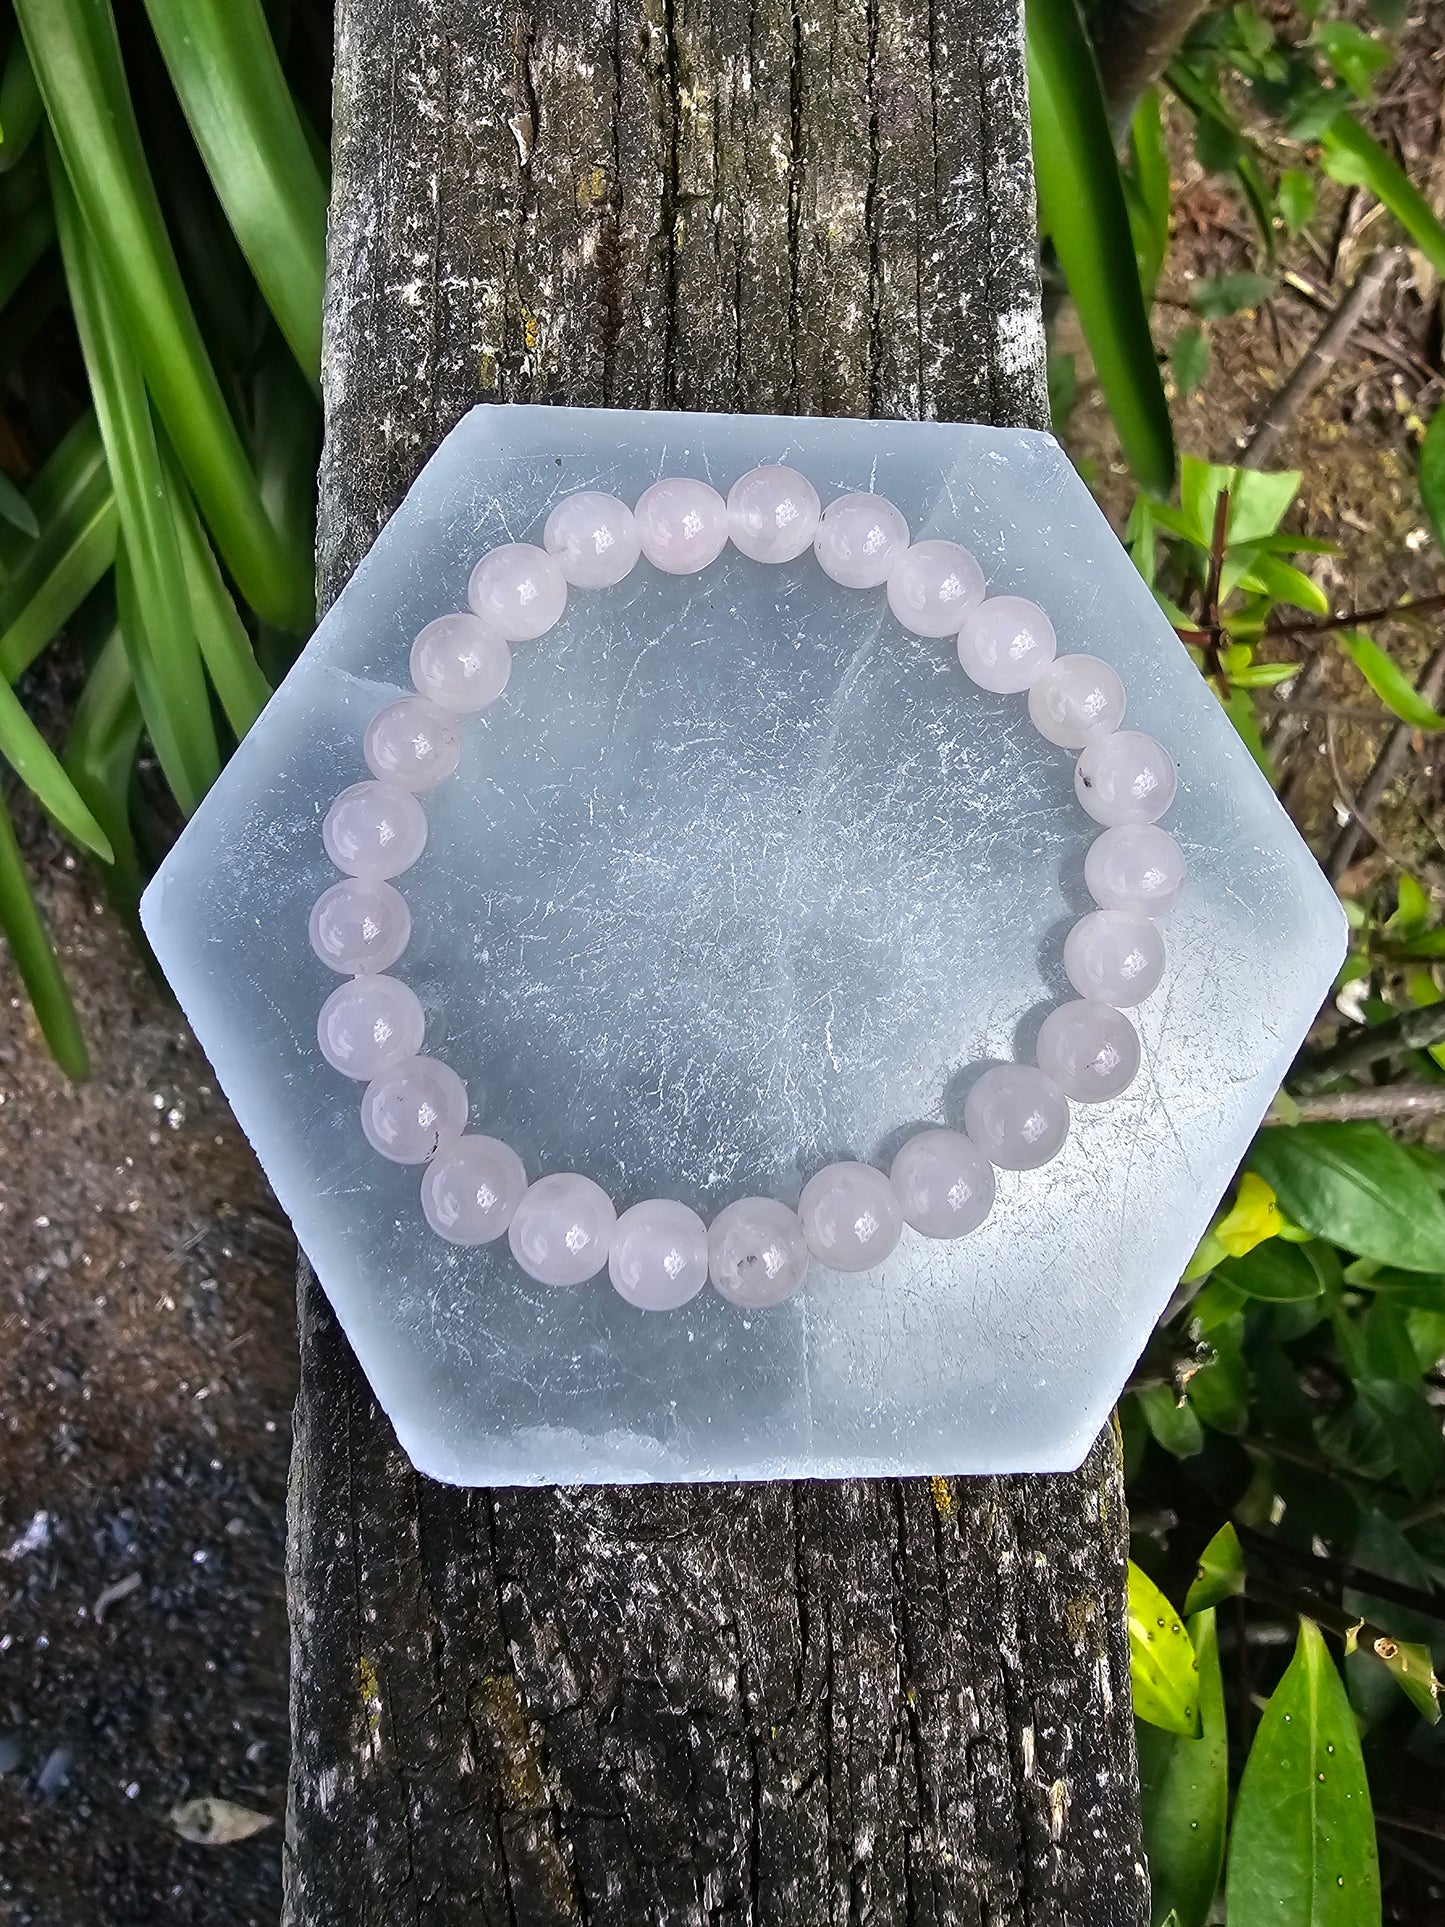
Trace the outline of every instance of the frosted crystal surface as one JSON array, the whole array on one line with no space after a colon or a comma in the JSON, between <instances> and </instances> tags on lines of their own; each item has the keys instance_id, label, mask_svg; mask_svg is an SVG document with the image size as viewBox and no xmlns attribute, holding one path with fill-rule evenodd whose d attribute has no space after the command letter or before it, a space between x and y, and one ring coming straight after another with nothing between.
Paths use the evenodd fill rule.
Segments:
<instances>
[{"instance_id":1,"label":"frosted crystal surface","mask_svg":"<svg viewBox=\"0 0 1445 1927\"><path fill-rule=\"evenodd\" d=\"M492 407L472 411L443 443L163 866L142 907L149 936L404 1446L421 1469L447 1481L514 1483L1067 1469L1088 1450L1344 954L1344 924L1332 893L1063 455L1047 435L973 427ZM1180 793L1166 821L1189 866L1185 890L1163 922L1169 961L1162 986L1135 1011L1143 1067L1117 1102L1076 1106L1065 1147L1043 1170L999 1173L995 1210L967 1239L935 1241L909 1228L877 1271L843 1276L814 1266L803 1289L769 1311L739 1310L710 1287L666 1315L630 1307L603 1277L569 1291L523 1277L502 1240L460 1248L430 1233L418 1202L422 1171L380 1159L361 1136L356 1087L319 1056L316 1016L337 982L306 940L309 906L335 876L320 839L333 797L365 776L361 735L377 707L409 691L409 640L431 618L465 607L470 569L495 544L538 541L558 499L585 487L633 501L659 475L697 475L721 490L761 462L793 465L821 492L874 491L898 504L917 539L958 540L979 559L990 590L1039 602L1066 652L1098 655L1124 677L1130 727L1152 733L1178 760ZM968 681L952 646L903 631L881 592L835 585L809 553L771 567L729 548L703 573L669 577L642 561L618 588L573 591L558 626L524 646L503 696L461 727L461 769L426 799L429 841L402 881L415 927L395 971L422 999L427 1049L459 1072L473 1101L467 1127L514 1145L528 1172L586 1172L618 1205L673 1196L707 1217L750 1193L795 1203L808 1176L839 1159L887 1165L922 1125L960 1126L965 1096L984 1065L1030 1052L1046 1011L1069 997L1062 940L1090 904L1082 867L1096 830L1074 800L1073 759L1030 726L1024 697L989 695Z\"/></svg>"}]
</instances>

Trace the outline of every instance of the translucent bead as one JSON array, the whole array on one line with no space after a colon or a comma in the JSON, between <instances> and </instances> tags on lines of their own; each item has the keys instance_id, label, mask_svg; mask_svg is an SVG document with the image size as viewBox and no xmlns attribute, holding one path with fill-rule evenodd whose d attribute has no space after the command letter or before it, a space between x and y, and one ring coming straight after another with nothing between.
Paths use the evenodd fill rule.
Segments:
<instances>
[{"instance_id":1,"label":"translucent bead","mask_svg":"<svg viewBox=\"0 0 1445 1927\"><path fill-rule=\"evenodd\" d=\"M890 1180L906 1221L923 1234L935 1238L956 1238L975 1230L989 1215L995 1198L995 1179L992 1164L964 1133L941 1127L920 1131L904 1144L891 1165Z\"/></svg>"},{"instance_id":2,"label":"translucent bead","mask_svg":"<svg viewBox=\"0 0 1445 1927\"><path fill-rule=\"evenodd\" d=\"M527 1188L525 1169L515 1150L500 1140L484 1135L462 1135L443 1148L429 1163L421 1184L421 1203L427 1222L436 1233L453 1244L471 1246L492 1242L506 1231Z\"/></svg>"},{"instance_id":3,"label":"translucent bead","mask_svg":"<svg viewBox=\"0 0 1445 1927\"><path fill-rule=\"evenodd\" d=\"M899 622L912 632L929 638L957 634L966 618L985 598L985 581L979 564L969 552L953 542L931 539L914 543L899 556L886 582L889 605Z\"/></svg>"},{"instance_id":4,"label":"translucent bead","mask_svg":"<svg viewBox=\"0 0 1445 1927\"><path fill-rule=\"evenodd\" d=\"M1124 824L1106 830L1092 842L1085 859L1085 881L1099 907L1155 917L1169 908L1178 898L1185 878L1185 863L1178 845L1166 831L1154 824Z\"/></svg>"},{"instance_id":5,"label":"translucent bead","mask_svg":"<svg viewBox=\"0 0 1445 1927\"><path fill-rule=\"evenodd\" d=\"M812 543L821 519L821 500L811 482L796 470L782 466L759 466L735 481L727 497L730 534L735 547L752 559L767 563L784 563L798 558Z\"/></svg>"},{"instance_id":6,"label":"translucent bead","mask_svg":"<svg viewBox=\"0 0 1445 1927\"><path fill-rule=\"evenodd\" d=\"M729 537L728 507L721 495L707 484L692 478L663 478L646 489L636 503L635 512L643 553L656 568L671 574L691 573L705 568L719 556Z\"/></svg>"},{"instance_id":7,"label":"translucent bead","mask_svg":"<svg viewBox=\"0 0 1445 1927\"><path fill-rule=\"evenodd\" d=\"M419 696L402 698L383 707L368 721L363 742L365 760L376 777L415 792L429 791L456 771L460 758L461 740L454 718L437 705Z\"/></svg>"},{"instance_id":8,"label":"translucent bead","mask_svg":"<svg viewBox=\"0 0 1445 1927\"><path fill-rule=\"evenodd\" d=\"M447 1065L430 1057L414 1056L387 1068L367 1085L361 1104L362 1129L372 1148L393 1162L409 1165L424 1163L465 1129L468 1107L466 1088L459 1076Z\"/></svg>"},{"instance_id":9,"label":"translucent bead","mask_svg":"<svg viewBox=\"0 0 1445 1927\"><path fill-rule=\"evenodd\" d=\"M1132 1007L1147 998L1161 981L1165 965L1164 944L1156 924L1146 918L1114 910L1096 910L1085 915L1071 928L1064 945L1064 966L1067 977L1080 996L1118 1007Z\"/></svg>"},{"instance_id":10,"label":"translucent bead","mask_svg":"<svg viewBox=\"0 0 1445 1927\"><path fill-rule=\"evenodd\" d=\"M1035 728L1051 743L1077 751L1093 740L1118 728L1124 716L1126 700L1123 682L1112 667L1096 657L1085 655L1065 655L1046 665L1028 688L1029 714Z\"/></svg>"},{"instance_id":11,"label":"translucent bead","mask_svg":"<svg viewBox=\"0 0 1445 1927\"><path fill-rule=\"evenodd\" d=\"M1054 660L1057 646L1052 622L1041 608L1022 597L998 596L987 599L962 622L957 645L960 663L975 685L995 693L1013 693L1029 688Z\"/></svg>"},{"instance_id":12,"label":"translucent bead","mask_svg":"<svg viewBox=\"0 0 1445 1927\"><path fill-rule=\"evenodd\" d=\"M713 1221L708 1234L709 1276L718 1293L736 1305L760 1309L780 1303L801 1285L808 1269L809 1253L798 1215L773 1199L747 1197L725 1208Z\"/></svg>"},{"instance_id":13,"label":"translucent bead","mask_svg":"<svg viewBox=\"0 0 1445 1927\"><path fill-rule=\"evenodd\" d=\"M319 1047L326 1061L346 1076L369 1081L391 1065L420 1051L425 1032L424 1012L415 994L407 985L382 973L355 977L332 992L319 1013L317 1032Z\"/></svg>"},{"instance_id":14,"label":"translucent bead","mask_svg":"<svg viewBox=\"0 0 1445 1927\"><path fill-rule=\"evenodd\" d=\"M965 1101L964 1119L967 1136L1001 1169L1032 1170L1051 1160L1061 1150L1069 1128L1068 1102L1056 1083L1043 1071L1027 1065L1004 1065L987 1070L972 1087Z\"/></svg>"},{"instance_id":15,"label":"translucent bead","mask_svg":"<svg viewBox=\"0 0 1445 1927\"><path fill-rule=\"evenodd\" d=\"M575 1286L591 1278L605 1266L617 1217L612 1202L595 1182L577 1173L555 1173L542 1178L530 1186L515 1211L508 1230L510 1249L521 1269L540 1283L561 1287Z\"/></svg>"},{"instance_id":16,"label":"translucent bead","mask_svg":"<svg viewBox=\"0 0 1445 1927\"><path fill-rule=\"evenodd\" d=\"M559 560L534 544L504 544L484 555L472 571L468 587L468 602L473 612L510 642L534 639L554 626L566 609L567 581Z\"/></svg>"},{"instance_id":17,"label":"translucent bead","mask_svg":"<svg viewBox=\"0 0 1445 1927\"><path fill-rule=\"evenodd\" d=\"M629 1304L644 1310L671 1310L689 1301L706 1284L708 1276L707 1228L700 1216L679 1202L659 1199L638 1203L620 1215L613 1232L608 1259L609 1276L615 1289Z\"/></svg>"},{"instance_id":18,"label":"translucent bead","mask_svg":"<svg viewBox=\"0 0 1445 1927\"><path fill-rule=\"evenodd\" d=\"M393 783L367 780L350 787L336 798L324 819L322 833L324 848L337 868L351 875L380 879L392 878L410 867L421 855L427 839L427 818L415 794Z\"/></svg>"},{"instance_id":19,"label":"translucent bead","mask_svg":"<svg viewBox=\"0 0 1445 1927\"><path fill-rule=\"evenodd\" d=\"M582 491L564 498L551 512L544 527L543 544L547 551L555 556L569 585L592 588L616 585L633 569L641 553L641 539L633 509L616 497L602 492Z\"/></svg>"},{"instance_id":20,"label":"translucent bead","mask_svg":"<svg viewBox=\"0 0 1445 1927\"><path fill-rule=\"evenodd\" d=\"M809 1251L819 1262L841 1271L863 1271L880 1263L895 1249L902 1231L902 1208L886 1176L872 1167L845 1160L823 1168L804 1186L797 1210Z\"/></svg>"},{"instance_id":21,"label":"translucent bead","mask_svg":"<svg viewBox=\"0 0 1445 1927\"><path fill-rule=\"evenodd\" d=\"M403 897L387 881L347 878L328 888L314 903L309 918L309 937L316 955L334 971L349 974L370 974L387 970L404 952L411 933L410 913Z\"/></svg>"},{"instance_id":22,"label":"translucent bead","mask_svg":"<svg viewBox=\"0 0 1445 1927\"><path fill-rule=\"evenodd\" d=\"M419 693L445 710L459 714L475 713L500 697L508 682L512 665L511 648L498 632L472 613L449 613L427 624L416 636L410 654L410 674Z\"/></svg>"},{"instance_id":23,"label":"translucent bead","mask_svg":"<svg viewBox=\"0 0 1445 1927\"><path fill-rule=\"evenodd\" d=\"M1038 1064L1071 1099L1094 1103L1118 1097L1132 1082L1140 1065L1140 1040L1131 1022L1120 1010L1097 1000L1084 999L1063 1004L1050 1012L1041 1026L1036 1049Z\"/></svg>"},{"instance_id":24,"label":"translucent bead","mask_svg":"<svg viewBox=\"0 0 1445 1927\"><path fill-rule=\"evenodd\" d=\"M1079 754L1074 784L1080 804L1094 820L1106 826L1156 822L1171 806L1177 786L1177 772L1172 759L1159 743L1142 732L1118 730L1091 743Z\"/></svg>"},{"instance_id":25,"label":"translucent bead","mask_svg":"<svg viewBox=\"0 0 1445 1927\"><path fill-rule=\"evenodd\" d=\"M865 493L851 493L835 499L824 511L813 545L820 566L830 578L844 587L867 588L882 586L909 544L908 524L899 509L884 497Z\"/></svg>"}]
</instances>

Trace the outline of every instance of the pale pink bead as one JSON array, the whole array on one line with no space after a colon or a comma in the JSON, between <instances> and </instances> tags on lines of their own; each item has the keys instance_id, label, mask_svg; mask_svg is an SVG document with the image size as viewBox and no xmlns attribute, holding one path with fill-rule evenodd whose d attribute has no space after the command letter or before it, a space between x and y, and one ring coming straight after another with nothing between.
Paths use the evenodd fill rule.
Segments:
<instances>
[{"instance_id":1,"label":"pale pink bead","mask_svg":"<svg viewBox=\"0 0 1445 1927\"><path fill-rule=\"evenodd\" d=\"M1155 824L1126 824L1107 829L1093 841L1085 858L1085 881L1099 907L1150 916L1162 915L1179 897L1185 877L1185 863L1178 845L1168 833Z\"/></svg>"},{"instance_id":2,"label":"pale pink bead","mask_svg":"<svg viewBox=\"0 0 1445 1927\"><path fill-rule=\"evenodd\" d=\"M986 1070L970 1090L965 1101L964 1118L966 1133L996 1167L1025 1171L1039 1167L1057 1155L1066 1140L1069 1124L1068 1102L1056 1083L1043 1071L1028 1065L1005 1065Z\"/></svg>"},{"instance_id":3,"label":"pale pink bead","mask_svg":"<svg viewBox=\"0 0 1445 1927\"><path fill-rule=\"evenodd\" d=\"M867 493L850 493L836 499L824 510L814 542L816 557L825 574L844 587L874 588L886 582L895 564L909 546L909 528L901 512L887 498Z\"/></svg>"},{"instance_id":4,"label":"pale pink bead","mask_svg":"<svg viewBox=\"0 0 1445 1927\"><path fill-rule=\"evenodd\" d=\"M904 627L921 636L938 637L957 634L965 618L985 599L985 581L977 560L957 543L930 539L916 542L899 556L887 580L887 598L894 615Z\"/></svg>"},{"instance_id":5,"label":"pale pink bead","mask_svg":"<svg viewBox=\"0 0 1445 1927\"><path fill-rule=\"evenodd\" d=\"M906 1222L925 1235L935 1238L957 1238L973 1231L988 1217L995 1199L995 1179L992 1164L964 1133L944 1128L931 1128L918 1132L904 1144L893 1161L889 1178Z\"/></svg>"},{"instance_id":6,"label":"pale pink bead","mask_svg":"<svg viewBox=\"0 0 1445 1927\"><path fill-rule=\"evenodd\" d=\"M411 917L403 896L384 880L347 878L328 888L314 903L309 918L309 937L316 955L333 970L347 975L386 971L404 952L411 933Z\"/></svg>"},{"instance_id":7,"label":"pale pink bead","mask_svg":"<svg viewBox=\"0 0 1445 1927\"><path fill-rule=\"evenodd\" d=\"M419 696L402 698L383 707L368 722L363 741L365 759L375 777L414 792L429 791L455 772L460 759L461 741L455 719L437 705Z\"/></svg>"},{"instance_id":8,"label":"pale pink bead","mask_svg":"<svg viewBox=\"0 0 1445 1927\"><path fill-rule=\"evenodd\" d=\"M567 605L567 580L557 558L535 544L505 544L484 555L472 571L468 587L468 602L473 612L510 642L534 639L556 625Z\"/></svg>"},{"instance_id":9,"label":"pale pink bead","mask_svg":"<svg viewBox=\"0 0 1445 1927\"><path fill-rule=\"evenodd\" d=\"M725 1208L713 1221L708 1234L709 1274L715 1289L730 1302L746 1308L762 1308L781 1303L801 1285L808 1269L809 1252L798 1215L773 1199L747 1197Z\"/></svg>"},{"instance_id":10,"label":"pale pink bead","mask_svg":"<svg viewBox=\"0 0 1445 1927\"><path fill-rule=\"evenodd\" d=\"M462 1135L443 1147L428 1165L420 1187L423 1212L430 1227L447 1241L464 1247L493 1242L506 1231L527 1188L525 1169L515 1150L500 1140L486 1135Z\"/></svg>"},{"instance_id":11,"label":"pale pink bead","mask_svg":"<svg viewBox=\"0 0 1445 1927\"><path fill-rule=\"evenodd\" d=\"M372 1148L393 1162L410 1165L424 1163L464 1130L468 1107L466 1088L459 1076L448 1065L427 1056L413 1056L387 1068L368 1084L361 1101L361 1126Z\"/></svg>"},{"instance_id":12,"label":"pale pink bead","mask_svg":"<svg viewBox=\"0 0 1445 1927\"><path fill-rule=\"evenodd\" d=\"M540 1283L560 1287L575 1286L594 1276L605 1265L617 1217L612 1202L594 1181L577 1173L555 1173L542 1178L529 1187L515 1211L507 1232L511 1251L522 1270Z\"/></svg>"},{"instance_id":13,"label":"pale pink bead","mask_svg":"<svg viewBox=\"0 0 1445 1927\"><path fill-rule=\"evenodd\" d=\"M759 466L735 481L727 497L730 534L735 547L753 560L775 564L794 560L811 545L821 518L821 502L814 485L796 470L783 466Z\"/></svg>"},{"instance_id":14,"label":"pale pink bead","mask_svg":"<svg viewBox=\"0 0 1445 1927\"><path fill-rule=\"evenodd\" d=\"M1113 910L1096 910L1085 915L1071 928L1064 945L1064 966L1067 977L1080 996L1118 1007L1131 1007L1145 1000L1161 982L1165 966L1164 943L1156 924L1146 918Z\"/></svg>"},{"instance_id":15,"label":"pale pink bead","mask_svg":"<svg viewBox=\"0 0 1445 1927\"><path fill-rule=\"evenodd\" d=\"M353 876L389 879L409 868L422 854L427 838L427 818L415 794L394 783L373 780L352 785L335 799L324 820L322 834L325 850L337 868Z\"/></svg>"},{"instance_id":16,"label":"pale pink bead","mask_svg":"<svg viewBox=\"0 0 1445 1927\"><path fill-rule=\"evenodd\" d=\"M720 494L703 481L685 478L663 478L645 490L634 507L643 553L654 566L667 573L682 574L704 569L720 555L729 535L728 507Z\"/></svg>"},{"instance_id":17,"label":"pale pink bead","mask_svg":"<svg viewBox=\"0 0 1445 1927\"><path fill-rule=\"evenodd\" d=\"M511 647L497 631L472 613L449 613L427 624L416 636L410 654L410 674L419 693L450 713L467 714L479 711L500 697L508 682L512 664Z\"/></svg>"},{"instance_id":18,"label":"pale pink bead","mask_svg":"<svg viewBox=\"0 0 1445 1927\"><path fill-rule=\"evenodd\" d=\"M1110 665L1091 655L1065 655L1048 664L1030 685L1028 695L1029 714L1035 728L1051 743L1077 751L1096 738L1118 728L1124 716L1126 699L1122 680Z\"/></svg>"},{"instance_id":19,"label":"pale pink bead","mask_svg":"<svg viewBox=\"0 0 1445 1927\"><path fill-rule=\"evenodd\" d=\"M319 1047L327 1062L348 1077L369 1081L391 1065L420 1052L426 1027L422 1008L414 992L400 981L380 973L357 976L331 993L320 1011L317 1030Z\"/></svg>"},{"instance_id":20,"label":"pale pink bead","mask_svg":"<svg viewBox=\"0 0 1445 1927\"><path fill-rule=\"evenodd\" d=\"M1075 790L1082 807L1096 821L1106 826L1130 823L1153 823L1163 815L1174 800L1178 776L1172 759L1159 743L1142 732L1118 730L1087 745L1079 756L1076 767Z\"/></svg>"},{"instance_id":21,"label":"pale pink bead","mask_svg":"<svg viewBox=\"0 0 1445 1927\"><path fill-rule=\"evenodd\" d=\"M1041 1026L1036 1049L1039 1067L1051 1076L1069 1098L1086 1103L1116 1098L1131 1084L1139 1068L1141 1052L1138 1035L1129 1019L1118 1009L1097 1000L1083 999L1064 1004L1051 1011Z\"/></svg>"},{"instance_id":22,"label":"pale pink bead","mask_svg":"<svg viewBox=\"0 0 1445 1927\"><path fill-rule=\"evenodd\" d=\"M643 1310L670 1310L686 1303L706 1284L708 1276L707 1226L696 1213L680 1203L656 1198L633 1206L618 1217L609 1248L608 1267L612 1285L627 1302Z\"/></svg>"},{"instance_id":23,"label":"pale pink bead","mask_svg":"<svg viewBox=\"0 0 1445 1927\"><path fill-rule=\"evenodd\" d=\"M569 584L587 588L612 586L624 579L637 562L641 552L641 539L633 509L616 497L602 492L582 491L566 497L553 508L545 524L543 546L556 557Z\"/></svg>"},{"instance_id":24,"label":"pale pink bead","mask_svg":"<svg viewBox=\"0 0 1445 1927\"><path fill-rule=\"evenodd\" d=\"M842 1271L863 1271L880 1263L895 1249L902 1231L902 1207L885 1174L870 1166L843 1160L821 1169L804 1187L798 1204L798 1215L810 1253L820 1263Z\"/></svg>"},{"instance_id":25,"label":"pale pink bead","mask_svg":"<svg viewBox=\"0 0 1445 1927\"><path fill-rule=\"evenodd\" d=\"M975 684L993 693L1013 693L1029 688L1054 660L1057 644L1053 625L1043 610L1024 598L1013 596L991 597L966 616L960 626L957 647L960 664Z\"/></svg>"}]
</instances>

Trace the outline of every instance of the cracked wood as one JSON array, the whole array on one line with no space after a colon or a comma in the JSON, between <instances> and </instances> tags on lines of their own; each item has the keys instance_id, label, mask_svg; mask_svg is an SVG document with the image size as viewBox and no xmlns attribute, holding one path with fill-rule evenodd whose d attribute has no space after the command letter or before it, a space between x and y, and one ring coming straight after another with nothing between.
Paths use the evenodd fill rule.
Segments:
<instances>
[{"instance_id":1,"label":"cracked wood","mask_svg":"<svg viewBox=\"0 0 1445 1927\"><path fill-rule=\"evenodd\" d=\"M1133 1927L1147 1919L1123 1616L1125 1526L1117 1450L1107 1434L1076 1476L1048 1479L457 1492L418 1479L401 1455L306 1267L299 1285L302 1361L290 1505L294 1755L286 1847L287 1921L319 1923L967 1923ZM1019 20L1008 0L611 0L501 13L466 0L339 0L319 584L330 602L438 440L476 399L988 420L1039 425L1046 420Z\"/></svg>"}]
</instances>

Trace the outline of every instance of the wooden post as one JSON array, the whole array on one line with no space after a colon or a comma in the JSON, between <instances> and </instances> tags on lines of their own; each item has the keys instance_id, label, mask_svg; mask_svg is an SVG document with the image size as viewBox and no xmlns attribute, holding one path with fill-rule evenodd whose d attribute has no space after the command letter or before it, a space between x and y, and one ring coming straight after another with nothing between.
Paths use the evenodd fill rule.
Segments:
<instances>
[{"instance_id":1,"label":"wooden post","mask_svg":"<svg viewBox=\"0 0 1445 1927\"><path fill-rule=\"evenodd\" d=\"M1125 1523L1117 1449L1107 1434L1078 1475L1056 1478L458 1492L419 1479L400 1453L306 1268L300 1282L302 1358L290 1507L294 1758L285 1849L289 1923L903 1923L1135 1927L1147 1919L1123 1612ZM1045 423L1033 207L1017 0L641 0L571 1L503 14L477 0L339 0L320 561L323 601L333 598L430 451L469 404L482 398Z\"/></svg>"}]
</instances>

